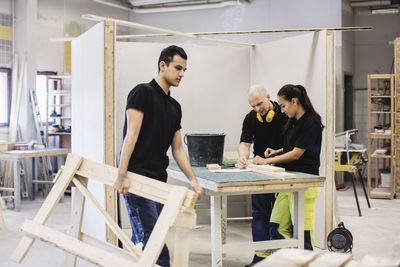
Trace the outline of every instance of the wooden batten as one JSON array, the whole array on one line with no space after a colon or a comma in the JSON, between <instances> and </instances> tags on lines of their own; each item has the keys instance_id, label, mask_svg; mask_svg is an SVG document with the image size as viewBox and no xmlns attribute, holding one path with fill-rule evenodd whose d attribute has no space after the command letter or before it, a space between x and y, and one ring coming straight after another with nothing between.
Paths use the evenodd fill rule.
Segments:
<instances>
[{"instance_id":1,"label":"wooden batten","mask_svg":"<svg viewBox=\"0 0 400 267\"><path fill-rule=\"evenodd\" d=\"M333 231L333 210L334 206L333 201L333 196L335 188L334 179L334 144L335 122L335 117L334 113L335 107L335 91L334 52L335 47L334 42L334 31L327 31L326 34L326 119L324 132L326 144L325 159L326 159L325 166L326 183L325 184L325 236L326 238L332 229Z\"/></svg>"},{"instance_id":2,"label":"wooden batten","mask_svg":"<svg viewBox=\"0 0 400 267\"><path fill-rule=\"evenodd\" d=\"M139 195L160 203L166 203L169 196L170 192L174 186L134 173L128 172L127 177L130 182L130 187L129 192ZM85 159L78 171L75 173L79 176L90 178L109 185L114 185L118 172L117 168ZM185 207L193 208L197 198L197 194L191 191L186 196L183 205Z\"/></svg>"},{"instance_id":3,"label":"wooden batten","mask_svg":"<svg viewBox=\"0 0 400 267\"><path fill-rule=\"evenodd\" d=\"M398 155L400 155L400 37L397 37L394 42L395 72L395 109L396 107L395 114L395 155L397 155L395 159L396 176L395 183L395 188L396 198L400 198L400 158Z\"/></svg>"},{"instance_id":4,"label":"wooden batten","mask_svg":"<svg viewBox=\"0 0 400 267\"><path fill-rule=\"evenodd\" d=\"M176 36L184 37L192 39L208 41L222 43L238 45L250 46L254 46L255 44L220 39L204 37L188 33L184 33L167 29L137 23L133 22L103 17L89 14L83 14L82 18L91 20L100 21L106 21L106 20L115 22L118 25L145 30L169 34Z\"/></svg>"},{"instance_id":5,"label":"wooden batten","mask_svg":"<svg viewBox=\"0 0 400 267\"><path fill-rule=\"evenodd\" d=\"M115 44L115 22L107 20L104 23L104 159L104 163L111 166L116 166L115 156L116 152L114 136L115 132L115 79L114 66ZM112 185L105 185L105 208L107 212L116 223L117 220L117 208L116 193ZM106 225L106 241L117 246L117 237L110 228Z\"/></svg>"},{"instance_id":6,"label":"wooden batten","mask_svg":"<svg viewBox=\"0 0 400 267\"><path fill-rule=\"evenodd\" d=\"M305 32L313 32L326 30L335 31L368 31L373 29L369 26L363 26L361 27L346 27L324 28L309 28L287 29L280 29L258 30L234 31L209 32L200 32L188 33L199 36L210 35L227 35L250 34L255 34L278 33L282 33ZM123 35L119 35L115 37L118 39L131 39L136 38L159 37L164 37L175 36L172 34L163 33L159 34L143 34Z\"/></svg>"}]
</instances>

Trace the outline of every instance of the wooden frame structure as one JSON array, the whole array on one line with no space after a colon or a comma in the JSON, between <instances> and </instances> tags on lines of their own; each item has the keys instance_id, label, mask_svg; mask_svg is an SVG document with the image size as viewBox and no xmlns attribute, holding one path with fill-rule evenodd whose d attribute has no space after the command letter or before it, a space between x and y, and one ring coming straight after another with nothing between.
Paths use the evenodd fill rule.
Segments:
<instances>
[{"instance_id":1,"label":"wooden frame structure","mask_svg":"<svg viewBox=\"0 0 400 267\"><path fill-rule=\"evenodd\" d=\"M170 228L175 227L175 244L174 267L188 266L189 254L189 245L190 231L194 228L196 220L194 205L197 199L196 193L183 187L171 185L133 173L127 173L131 184L129 192L164 204L164 207L143 252L137 248L102 207L91 193L87 190L86 186L89 179L93 179L109 186L113 185L117 177L118 169L114 167L95 162L74 154L69 154L64 169L58 173L54 186L33 220L26 220L22 227L25 234L12 256L13 260L20 263L30 249L35 239L39 239L68 252L66 260L66 266L75 266L77 256L94 263L103 266L149 266L154 266L163 247ZM102 217L108 226L119 239L127 249L127 251L91 237L81 231L82 219L84 210L85 198L90 200ZM69 230L69 235L58 232L44 225L67 187L71 182L77 187L76 194L73 200L73 211L71 217L72 226Z\"/></svg>"},{"instance_id":2,"label":"wooden frame structure","mask_svg":"<svg viewBox=\"0 0 400 267\"><path fill-rule=\"evenodd\" d=\"M335 86L334 59L335 55L334 32L337 30L369 30L372 28L368 27L367 28L347 29L338 28L326 29L300 29L300 31L317 31L326 30L326 115L326 119L325 138L326 142L325 157L326 161L325 172L326 176L325 197L325 232L324 236L327 237L328 233L333 229L333 208L334 202L333 198L334 182L334 137L335 129L334 124L335 116L333 111L335 104ZM104 60L105 80L104 90L105 99L114 99L115 89L115 83L109 82L113 77L115 54L115 41L118 37L115 33L116 25L124 26L171 35L185 37L192 39L246 46L254 46L255 44L244 43L204 37L199 35L173 31L156 27L140 24L132 22L86 14L82 16L83 18L98 21L103 21L105 25L104 37L104 46L105 56ZM106 210L112 216L116 216L116 193L106 190ZM115 145L109 138L105 137L105 150L107 154L113 149L115 150ZM115 117L109 113L105 115L106 124L110 126L114 125ZM106 241L112 243L116 241L107 232ZM109 158L106 154L104 158ZM292 28L291 32L296 31ZM110 165L115 163L109 162ZM106 25L113 25L108 27Z\"/></svg>"}]
</instances>

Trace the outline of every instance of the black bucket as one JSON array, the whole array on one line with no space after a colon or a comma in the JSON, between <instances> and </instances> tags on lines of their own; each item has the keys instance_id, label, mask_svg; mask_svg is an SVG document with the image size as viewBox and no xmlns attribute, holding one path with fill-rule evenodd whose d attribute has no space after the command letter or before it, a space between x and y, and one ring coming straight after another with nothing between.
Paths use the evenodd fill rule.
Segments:
<instances>
[{"instance_id":1,"label":"black bucket","mask_svg":"<svg viewBox=\"0 0 400 267\"><path fill-rule=\"evenodd\" d=\"M206 164L221 164L223 159L224 144L225 138L225 134L185 134L184 141L188 148L190 162L192 166L206 166Z\"/></svg>"}]
</instances>

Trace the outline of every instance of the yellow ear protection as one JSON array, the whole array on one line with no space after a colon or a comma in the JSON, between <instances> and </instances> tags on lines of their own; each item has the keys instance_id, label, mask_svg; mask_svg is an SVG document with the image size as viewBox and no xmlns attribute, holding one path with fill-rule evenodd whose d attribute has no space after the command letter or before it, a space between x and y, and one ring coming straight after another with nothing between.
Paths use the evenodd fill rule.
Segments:
<instances>
[{"instance_id":1,"label":"yellow ear protection","mask_svg":"<svg viewBox=\"0 0 400 267\"><path fill-rule=\"evenodd\" d=\"M265 121L269 123L270 122L274 119L275 115L275 111L273 110L269 110L265 118ZM262 114L257 113L257 118L259 122L263 123L264 121L261 115ZM275 104L273 104L274 106L275 108Z\"/></svg>"}]
</instances>

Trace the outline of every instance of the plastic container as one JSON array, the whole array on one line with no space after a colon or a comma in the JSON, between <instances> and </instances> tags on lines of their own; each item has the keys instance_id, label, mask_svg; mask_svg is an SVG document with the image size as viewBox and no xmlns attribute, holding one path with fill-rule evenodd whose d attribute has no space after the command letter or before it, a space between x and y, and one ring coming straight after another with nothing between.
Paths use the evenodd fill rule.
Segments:
<instances>
[{"instance_id":1,"label":"plastic container","mask_svg":"<svg viewBox=\"0 0 400 267\"><path fill-rule=\"evenodd\" d=\"M381 186L384 187L391 187L390 178L391 178L390 171L391 170L384 169L380 169Z\"/></svg>"},{"instance_id":2,"label":"plastic container","mask_svg":"<svg viewBox=\"0 0 400 267\"><path fill-rule=\"evenodd\" d=\"M185 134L184 141L188 148L190 162L192 166L206 166L206 164L221 164L223 159L224 145L225 138L225 134Z\"/></svg>"}]
</instances>

